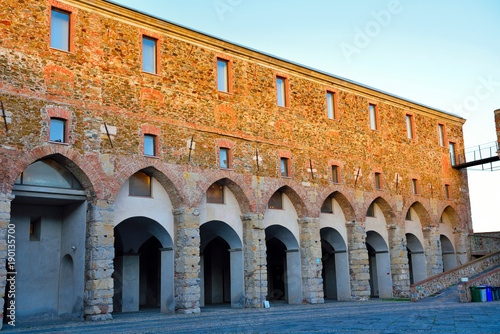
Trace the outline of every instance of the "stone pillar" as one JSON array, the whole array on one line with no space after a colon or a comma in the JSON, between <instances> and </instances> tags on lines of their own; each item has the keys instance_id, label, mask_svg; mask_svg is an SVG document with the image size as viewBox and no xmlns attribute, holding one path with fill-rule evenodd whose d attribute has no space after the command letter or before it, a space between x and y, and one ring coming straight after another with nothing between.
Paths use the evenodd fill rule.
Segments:
<instances>
[{"instance_id":1,"label":"stone pillar","mask_svg":"<svg viewBox=\"0 0 500 334\"><path fill-rule=\"evenodd\" d=\"M0 319L4 319L4 303L5 291L7 275L6 267L7 249L7 234L8 226L10 222L11 212L11 203L15 195L2 193L0 196L0 313L1 317ZM0 324L0 329L2 328L3 320Z\"/></svg>"},{"instance_id":2,"label":"stone pillar","mask_svg":"<svg viewBox=\"0 0 500 334\"><path fill-rule=\"evenodd\" d=\"M392 224L387 227L389 240L390 263L392 278L393 296L397 298L410 298L410 289L409 291L410 283L409 266L408 255L406 245L406 238L403 231L399 226Z\"/></svg>"},{"instance_id":3,"label":"stone pillar","mask_svg":"<svg viewBox=\"0 0 500 334\"><path fill-rule=\"evenodd\" d=\"M140 258L139 254L127 254L122 257L122 263L123 267L122 274L122 312L135 312L139 311L139 286L140 266Z\"/></svg>"},{"instance_id":4,"label":"stone pillar","mask_svg":"<svg viewBox=\"0 0 500 334\"><path fill-rule=\"evenodd\" d=\"M298 220L300 231L300 241L302 276L302 283L303 297L304 301L311 304L323 303L324 301L322 274L322 260L321 262L322 254L319 218L304 218Z\"/></svg>"},{"instance_id":5,"label":"stone pillar","mask_svg":"<svg viewBox=\"0 0 500 334\"><path fill-rule=\"evenodd\" d=\"M174 252L172 246L167 248L160 248L161 256L161 269L160 298L160 303L161 313L175 313L174 282Z\"/></svg>"},{"instance_id":6,"label":"stone pillar","mask_svg":"<svg viewBox=\"0 0 500 334\"><path fill-rule=\"evenodd\" d=\"M436 226L432 226L428 226L423 228L424 242L424 247L427 270L427 277L430 277L439 274L443 272L443 268L442 253L440 239L439 228Z\"/></svg>"},{"instance_id":7,"label":"stone pillar","mask_svg":"<svg viewBox=\"0 0 500 334\"><path fill-rule=\"evenodd\" d=\"M459 266L468 262L467 243L468 238L467 231L463 229L457 227L453 232L455 244L455 250L457 262L458 267Z\"/></svg>"},{"instance_id":8,"label":"stone pillar","mask_svg":"<svg viewBox=\"0 0 500 334\"><path fill-rule=\"evenodd\" d=\"M267 267L265 235L265 231L263 222L264 218L264 214L248 214L242 216L243 229L244 259L244 273L245 295L245 307L263 307L268 292L267 279Z\"/></svg>"},{"instance_id":9,"label":"stone pillar","mask_svg":"<svg viewBox=\"0 0 500 334\"><path fill-rule=\"evenodd\" d=\"M199 212L197 208L181 208L174 211L174 223L176 227L176 244L175 267L175 303L176 312L185 314L192 313L200 313L200 280L199 276L200 272L200 247Z\"/></svg>"},{"instance_id":10,"label":"stone pillar","mask_svg":"<svg viewBox=\"0 0 500 334\"><path fill-rule=\"evenodd\" d=\"M348 241L349 263L350 268L349 268L351 287L351 298L356 300L365 301L369 299L370 295L370 287L369 283L370 275L369 270L368 253L365 242L366 238L365 227L363 223L352 221L346 222Z\"/></svg>"},{"instance_id":11,"label":"stone pillar","mask_svg":"<svg viewBox=\"0 0 500 334\"><path fill-rule=\"evenodd\" d=\"M114 270L113 266L114 250L114 213L113 204L105 200L96 200L88 204L88 211L86 241L85 269L84 310L84 315L86 320L107 320L112 319L113 305L113 281L112 274Z\"/></svg>"}]
</instances>

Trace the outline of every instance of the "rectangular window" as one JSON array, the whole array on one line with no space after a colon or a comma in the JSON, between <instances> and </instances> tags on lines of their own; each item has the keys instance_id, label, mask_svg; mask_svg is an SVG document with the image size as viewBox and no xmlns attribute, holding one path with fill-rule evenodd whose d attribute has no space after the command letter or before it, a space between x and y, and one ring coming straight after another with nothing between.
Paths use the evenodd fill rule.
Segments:
<instances>
[{"instance_id":1,"label":"rectangular window","mask_svg":"<svg viewBox=\"0 0 500 334\"><path fill-rule=\"evenodd\" d=\"M224 187L221 183L216 182L211 185L207 191L207 203L218 204L224 204Z\"/></svg>"},{"instance_id":2,"label":"rectangular window","mask_svg":"<svg viewBox=\"0 0 500 334\"><path fill-rule=\"evenodd\" d=\"M418 180L416 179L412 179L412 186L413 192L416 196L419 192L418 183Z\"/></svg>"},{"instance_id":3,"label":"rectangular window","mask_svg":"<svg viewBox=\"0 0 500 334\"><path fill-rule=\"evenodd\" d=\"M282 201L282 195L281 191L276 191L271 197L268 203L268 208L271 209L281 209L283 208Z\"/></svg>"},{"instance_id":4,"label":"rectangular window","mask_svg":"<svg viewBox=\"0 0 500 334\"><path fill-rule=\"evenodd\" d=\"M337 119L335 104L335 93L331 92L327 92L327 99L328 117L330 119Z\"/></svg>"},{"instance_id":5,"label":"rectangular window","mask_svg":"<svg viewBox=\"0 0 500 334\"><path fill-rule=\"evenodd\" d=\"M224 92L229 92L229 87L228 72L229 64L227 60L219 59L217 59L217 80L218 90Z\"/></svg>"},{"instance_id":6,"label":"rectangular window","mask_svg":"<svg viewBox=\"0 0 500 334\"><path fill-rule=\"evenodd\" d=\"M333 210L332 199L329 195L323 203L321 209L321 213L333 213Z\"/></svg>"},{"instance_id":7,"label":"rectangular window","mask_svg":"<svg viewBox=\"0 0 500 334\"><path fill-rule=\"evenodd\" d=\"M138 172L130 177L129 182L129 196L151 197L151 177L143 172Z\"/></svg>"},{"instance_id":8,"label":"rectangular window","mask_svg":"<svg viewBox=\"0 0 500 334\"><path fill-rule=\"evenodd\" d=\"M339 183L339 170L338 166L334 165L332 165L332 179L333 183Z\"/></svg>"},{"instance_id":9,"label":"rectangular window","mask_svg":"<svg viewBox=\"0 0 500 334\"><path fill-rule=\"evenodd\" d=\"M289 175L289 163L288 158L281 158L281 176L284 177L288 177Z\"/></svg>"},{"instance_id":10,"label":"rectangular window","mask_svg":"<svg viewBox=\"0 0 500 334\"><path fill-rule=\"evenodd\" d=\"M382 189L381 186L381 173L375 173L375 185L376 189Z\"/></svg>"},{"instance_id":11,"label":"rectangular window","mask_svg":"<svg viewBox=\"0 0 500 334\"><path fill-rule=\"evenodd\" d=\"M410 221L412 220L411 209L412 208L408 209L405 219L406 220Z\"/></svg>"},{"instance_id":12,"label":"rectangular window","mask_svg":"<svg viewBox=\"0 0 500 334\"><path fill-rule=\"evenodd\" d=\"M439 140L440 146L444 147L445 145L445 139L444 137L445 133L444 126L443 124L439 124L438 127Z\"/></svg>"},{"instance_id":13,"label":"rectangular window","mask_svg":"<svg viewBox=\"0 0 500 334\"><path fill-rule=\"evenodd\" d=\"M449 143L449 147L451 163L452 166L456 165L456 156L455 143L451 142Z\"/></svg>"},{"instance_id":14,"label":"rectangular window","mask_svg":"<svg viewBox=\"0 0 500 334\"><path fill-rule=\"evenodd\" d=\"M446 184L445 187L445 193L446 199L450 199L451 198L451 194L450 185Z\"/></svg>"},{"instance_id":15,"label":"rectangular window","mask_svg":"<svg viewBox=\"0 0 500 334\"><path fill-rule=\"evenodd\" d=\"M371 129L374 130L378 130L377 112L376 107L374 104L369 104L370 123Z\"/></svg>"},{"instance_id":16,"label":"rectangular window","mask_svg":"<svg viewBox=\"0 0 500 334\"><path fill-rule=\"evenodd\" d=\"M406 115L407 133L408 138L410 139L414 139L414 131L413 116L411 115Z\"/></svg>"},{"instance_id":17,"label":"rectangular window","mask_svg":"<svg viewBox=\"0 0 500 334\"><path fill-rule=\"evenodd\" d=\"M372 202L367 211L367 212L366 216L369 217L375 217L375 214L374 203Z\"/></svg>"},{"instance_id":18,"label":"rectangular window","mask_svg":"<svg viewBox=\"0 0 500 334\"><path fill-rule=\"evenodd\" d=\"M40 241L41 229L41 217L31 217L30 222L30 229L29 240L32 241Z\"/></svg>"},{"instance_id":19,"label":"rectangular window","mask_svg":"<svg viewBox=\"0 0 500 334\"><path fill-rule=\"evenodd\" d=\"M143 36L143 71L156 74L157 73L156 62L156 56L157 40L149 37Z\"/></svg>"},{"instance_id":20,"label":"rectangular window","mask_svg":"<svg viewBox=\"0 0 500 334\"><path fill-rule=\"evenodd\" d=\"M276 77L277 97L277 102L278 106L286 107L287 106L286 95L286 79L282 77Z\"/></svg>"},{"instance_id":21,"label":"rectangular window","mask_svg":"<svg viewBox=\"0 0 500 334\"><path fill-rule=\"evenodd\" d=\"M220 160L220 168L228 169L230 165L229 164L229 149L227 148L220 148L220 156L219 154Z\"/></svg>"},{"instance_id":22,"label":"rectangular window","mask_svg":"<svg viewBox=\"0 0 500 334\"><path fill-rule=\"evenodd\" d=\"M70 52L70 13L52 7L51 14L51 42L50 47Z\"/></svg>"},{"instance_id":23,"label":"rectangular window","mask_svg":"<svg viewBox=\"0 0 500 334\"><path fill-rule=\"evenodd\" d=\"M145 134L144 137L144 155L151 156L156 156L156 137L155 135Z\"/></svg>"},{"instance_id":24,"label":"rectangular window","mask_svg":"<svg viewBox=\"0 0 500 334\"><path fill-rule=\"evenodd\" d=\"M53 142L65 143L66 124L66 120L58 118L50 118L50 135L49 140Z\"/></svg>"}]
</instances>

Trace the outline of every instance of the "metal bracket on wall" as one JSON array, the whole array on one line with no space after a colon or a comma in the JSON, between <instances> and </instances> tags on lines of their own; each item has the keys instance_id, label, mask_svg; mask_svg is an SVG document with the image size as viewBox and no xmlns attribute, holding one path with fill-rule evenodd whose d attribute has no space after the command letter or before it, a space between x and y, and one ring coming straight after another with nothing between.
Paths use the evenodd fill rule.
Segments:
<instances>
[{"instance_id":1,"label":"metal bracket on wall","mask_svg":"<svg viewBox=\"0 0 500 334\"><path fill-rule=\"evenodd\" d=\"M2 111L2 118L3 116L5 127L7 133L8 131L7 116L6 116L4 108L3 101L0 100L1 107Z\"/></svg>"},{"instance_id":2,"label":"metal bracket on wall","mask_svg":"<svg viewBox=\"0 0 500 334\"><path fill-rule=\"evenodd\" d=\"M106 131L109 142L111 146L111 148L113 148L113 144L111 138L106 122L104 122L104 126Z\"/></svg>"},{"instance_id":3,"label":"metal bracket on wall","mask_svg":"<svg viewBox=\"0 0 500 334\"><path fill-rule=\"evenodd\" d=\"M192 144L193 146L194 135L192 135L190 143L188 158L188 162L189 161L191 160Z\"/></svg>"},{"instance_id":4,"label":"metal bracket on wall","mask_svg":"<svg viewBox=\"0 0 500 334\"><path fill-rule=\"evenodd\" d=\"M259 171L259 161L258 150L256 147L256 157L257 167L257 171Z\"/></svg>"},{"instance_id":5,"label":"metal bracket on wall","mask_svg":"<svg viewBox=\"0 0 500 334\"><path fill-rule=\"evenodd\" d=\"M312 161L310 158L310 167L312 179L314 179L314 174L312 165Z\"/></svg>"},{"instance_id":6,"label":"metal bracket on wall","mask_svg":"<svg viewBox=\"0 0 500 334\"><path fill-rule=\"evenodd\" d=\"M358 168L357 174L355 180L355 185L354 186L356 187L360 171L360 168Z\"/></svg>"}]
</instances>

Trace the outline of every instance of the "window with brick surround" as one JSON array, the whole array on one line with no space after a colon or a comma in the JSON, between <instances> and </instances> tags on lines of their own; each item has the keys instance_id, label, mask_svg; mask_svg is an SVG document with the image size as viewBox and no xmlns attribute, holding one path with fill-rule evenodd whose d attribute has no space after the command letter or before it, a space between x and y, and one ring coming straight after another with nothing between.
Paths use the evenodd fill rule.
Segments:
<instances>
[{"instance_id":1,"label":"window with brick surround","mask_svg":"<svg viewBox=\"0 0 500 334\"><path fill-rule=\"evenodd\" d=\"M129 182L129 196L151 197L152 191L152 177L142 172L138 172L130 177Z\"/></svg>"},{"instance_id":2,"label":"window with brick surround","mask_svg":"<svg viewBox=\"0 0 500 334\"><path fill-rule=\"evenodd\" d=\"M217 58L217 86L219 91L225 92L229 92L229 61L224 59Z\"/></svg>"},{"instance_id":3,"label":"window with brick surround","mask_svg":"<svg viewBox=\"0 0 500 334\"><path fill-rule=\"evenodd\" d=\"M375 217L375 214L374 203L371 203L369 207L368 208L366 216L369 217Z\"/></svg>"},{"instance_id":4,"label":"window with brick surround","mask_svg":"<svg viewBox=\"0 0 500 334\"><path fill-rule=\"evenodd\" d=\"M446 199L451 199L451 188L449 184L445 184L444 188L445 192L445 195Z\"/></svg>"},{"instance_id":5,"label":"window with brick surround","mask_svg":"<svg viewBox=\"0 0 500 334\"><path fill-rule=\"evenodd\" d=\"M143 71L155 74L157 73L157 39L151 38L152 37L143 36L142 40L143 54Z\"/></svg>"},{"instance_id":6,"label":"window with brick surround","mask_svg":"<svg viewBox=\"0 0 500 334\"><path fill-rule=\"evenodd\" d=\"M281 176L284 177L289 177L289 159L284 157L283 156L280 160L281 166Z\"/></svg>"},{"instance_id":7,"label":"window with brick surround","mask_svg":"<svg viewBox=\"0 0 500 334\"><path fill-rule=\"evenodd\" d=\"M54 7L51 10L51 40L50 44L51 48L53 48L65 51L70 51L70 21L71 13Z\"/></svg>"},{"instance_id":8,"label":"window with brick surround","mask_svg":"<svg viewBox=\"0 0 500 334\"><path fill-rule=\"evenodd\" d=\"M333 120L334 119L338 119L337 115L336 104L336 96L334 92L328 91L327 92L327 104L328 118Z\"/></svg>"},{"instance_id":9,"label":"window with brick surround","mask_svg":"<svg viewBox=\"0 0 500 334\"><path fill-rule=\"evenodd\" d=\"M451 163L452 166L456 165L456 146L454 142L449 142L450 159Z\"/></svg>"},{"instance_id":10,"label":"window with brick surround","mask_svg":"<svg viewBox=\"0 0 500 334\"><path fill-rule=\"evenodd\" d=\"M277 99L277 105L282 107L286 107L288 106L287 95L287 79L283 77L277 76L276 79Z\"/></svg>"},{"instance_id":11,"label":"window with brick surround","mask_svg":"<svg viewBox=\"0 0 500 334\"><path fill-rule=\"evenodd\" d=\"M323 203L321 209L321 213L333 213L333 201L331 196L328 196Z\"/></svg>"},{"instance_id":12,"label":"window with brick surround","mask_svg":"<svg viewBox=\"0 0 500 334\"><path fill-rule=\"evenodd\" d=\"M149 134L145 134L144 137L144 155L149 156L156 156L156 151L157 139L155 135Z\"/></svg>"},{"instance_id":13,"label":"window with brick surround","mask_svg":"<svg viewBox=\"0 0 500 334\"><path fill-rule=\"evenodd\" d=\"M379 190L383 189L382 188L381 175L381 173L377 172L376 171L374 175L375 181L375 188Z\"/></svg>"},{"instance_id":14,"label":"window with brick surround","mask_svg":"<svg viewBox=\"0 0 500 334\"><path fill-rule=\"evenodd\" d=\"M65 137L66 139L66 120L61 118L50 118L50 128L49 141L53 142L64 143L66 142Z\"/></svg>"},{"instance_id":15,"label":"window with brick surround","mask_svg":"<svg viewBox=\"0 0 500 334\"><path fill-rule=\"evenodd\" d=\"M283 209L282 192L278 190L272 195L268 203L268 208L271 209Z\"/></svg>"},{"instance_id":16,"label":"window with brick surround","mask_svg":"<svg viewBox=\"0 0 500 334\"><path fill-rule=\"evenodd\" d=\"M445 145L445 128L444 124L438 124L438 133L440 146L444 147Z\"/></svg>"},{"instance_id":17,"label":"window with brick surround","mask_svg":"<svg viewBox=\"0 0 500 334\"><path fill-rule=\"evenodd\" d=\"M412 220L411 209L412 208L408 209L405 219L406 220L410 221Z\"/></svg>"},{"instance_id":18,"label":"window with brick surround","mask_svg":"<svg viewBox=\"0 0 500 334\"><path fill-rule=\"evenodd\" d=\"M211 185L207 191L207 203L218 204L224 204L224 187L221 183L217 182L216 182Z\"/></svg>"},{"instance_id":19,"label":"window with brick surround","mask_svg":"<svg viewBox=\"0 0 500 334\"><path fill-rule=\"evenodd\" d=\"M406 117L407 135L409 139L415 139L414 126L414 120L413 115L407 114Z\"/></svg>"},{"instance_id":20,"label":"window with brick surround","mask_svg":"<svg viewBox=\"0 0 500 334\"><path fill-rule=\"evenodd\" d=\"M418 181L417 179L412 179L412 188L413 194L417 195L419 194L419 190Z\"/></svg>"},{"instance_id":21,"label":"window with brick surround","mask_svg":"<svg viewBox=\"0 0 500 334\"><path fill-rule=\"evenodd\" d=\"M230 150L229 148L221 147L219 149L220 167L220 168L225 169L229 169L230 167Z\"/></svg>"},{"instance_id":22,"label":"window with brick surround","mask_svg":"<svg viewBox=\"0 0 500 334\"><path fill-rule=\"evenodd\" d=\"M378 118L378 112L377 108L375 104L369 104L369 110L370 122L370 126L372 130L377 130L379 129Z\"/></svg>"},{"instance_id":23,"label":"window with brick surround","mask_svg":"<svg viewBox=\"0 0 500 334\"><path fill-rule=\"evenodd\" d=\"M332 179L333 183L337 183L336 184L340 183L339 172L339 166L335 165L332 165Z\"/></svg>"}]
</instances>

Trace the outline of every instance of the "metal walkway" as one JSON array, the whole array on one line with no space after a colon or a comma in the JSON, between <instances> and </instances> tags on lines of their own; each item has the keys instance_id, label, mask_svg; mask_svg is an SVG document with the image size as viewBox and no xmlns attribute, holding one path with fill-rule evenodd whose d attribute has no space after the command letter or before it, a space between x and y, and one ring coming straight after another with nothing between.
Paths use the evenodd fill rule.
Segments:
<instances>
[{"instance_id":1,"label":"metal walkway","mask_svg":"<svg viewBox=\"0 0 500 334\"><path fill-rule=\"evenodd\" d=\"M464 150L463 154L459 154L455 162L452 167L456 169L459 169L471 167L481 166L481 168L476 168L473 170L486 170L491 171L500 170L500 158L497 152L499 149L498 142L491 142L488 143L469 148Z\"/></svg>"}]
</instances>

